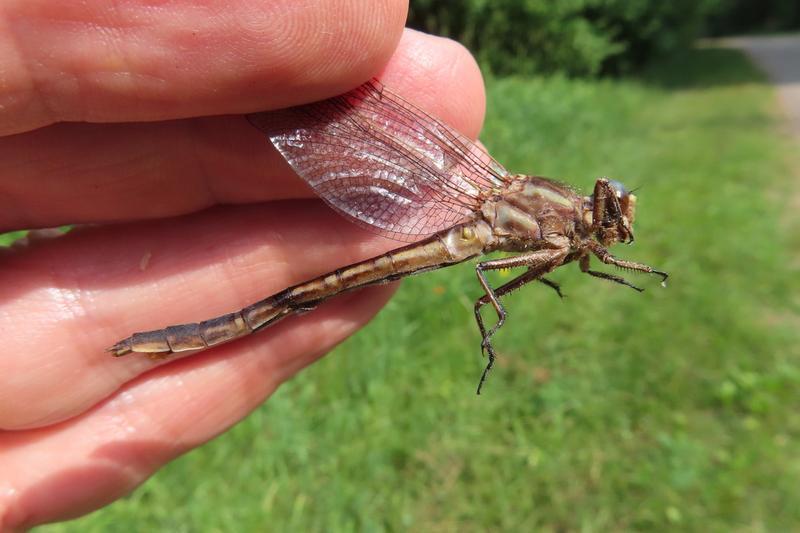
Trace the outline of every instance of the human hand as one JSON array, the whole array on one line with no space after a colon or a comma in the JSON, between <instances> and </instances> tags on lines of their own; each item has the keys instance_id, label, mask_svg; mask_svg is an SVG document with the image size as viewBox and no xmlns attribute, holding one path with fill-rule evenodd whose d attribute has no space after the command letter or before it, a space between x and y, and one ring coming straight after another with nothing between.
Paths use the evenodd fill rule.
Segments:
<instances>
[{"instance_id":1,"label":"human hand","mask_svg":"<svg viewBox=\"0 0 800 533\"><path fill-rule=\"evenodd\" d=\"M312 1L226 2L222 10L212 3L123 4L75 3L36 0L7 4L1 17L7 31L0 33L0 230L78 224L76 230L56 238L39 238L0 253L0 323L4 344L0 373L0 529L15 529L81 515L123 496L167 462L229 428L270 395L276 387L365 324L390 296L392 287L376 287L335 299L308 315L288 319L264 332L192 357L155 362L137 355L114 359L104 349L132 332L202 319L234 310L304 279L399 246L358 229L317 200L263 137L238 114L317 100L344 92L376 74L391 88L473 137L483 118L484 95L480 75L468 52L453 42L402 29L406 2Z\"/></svg>"}]
</instances>

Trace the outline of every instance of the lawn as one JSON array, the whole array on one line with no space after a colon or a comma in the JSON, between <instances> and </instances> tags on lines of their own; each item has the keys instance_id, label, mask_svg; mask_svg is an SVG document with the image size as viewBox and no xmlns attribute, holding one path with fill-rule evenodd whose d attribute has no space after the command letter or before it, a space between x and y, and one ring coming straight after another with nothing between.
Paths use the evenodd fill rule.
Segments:
<instances>
[{"instance_id":1,"label":"lawn","mask_svg":"<svg viewBox=\"0 0 800 533\"><path fill-rule=\"evenodd\" d=\"M75 522L44 527L39 531L262 531L503 530L599 531L626 530L783 531L800 527L800 343L797 218L789 215L792 201L797 207L798 162L778 125L774 93L741 54L704 48L661 63L636 80L577 81L560 78L489 79L489 114L481 139L508 169L557 177L589 191L596 176L609 175L640 189L635 246L614 248L617 255L657 266L672 273L667 290L645 275L631 279L648 289L642 294L585 276L573 265L553 274L568 296L561 302L550 289L535 284L507 298L510 318L495 340L501 359L479 398L473 392L482 368L471 302L481 293L469 264L409 279L386 309L366 329L279 390L274 397L226 435L174 462L125 500Z\"/></svg>"}]
</instances>

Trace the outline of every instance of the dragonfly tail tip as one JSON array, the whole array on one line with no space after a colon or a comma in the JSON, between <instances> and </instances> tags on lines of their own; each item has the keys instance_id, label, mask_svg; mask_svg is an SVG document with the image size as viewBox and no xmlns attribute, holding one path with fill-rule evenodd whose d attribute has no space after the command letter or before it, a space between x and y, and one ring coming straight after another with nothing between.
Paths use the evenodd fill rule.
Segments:
<instances>
[{"instance_id":1,"label":"dragonfly tail tip","mask_svg":"<svg viewBox=\"0 0 800 533\"><path fill-rule=\"evenodd\" d=\"M126 341L121 341L106 349L106 351L111 353L115 357L120 357L128 354L132 352L132 351L129 345Z\"/></svg>"}]
</instances>

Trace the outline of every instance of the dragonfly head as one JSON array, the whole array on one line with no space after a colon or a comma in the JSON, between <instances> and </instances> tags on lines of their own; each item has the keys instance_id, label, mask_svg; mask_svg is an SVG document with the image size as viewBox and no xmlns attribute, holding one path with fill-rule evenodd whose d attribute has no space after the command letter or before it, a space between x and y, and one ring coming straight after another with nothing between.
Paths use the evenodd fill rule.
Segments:
<instances>
[{"instance_id":1,"label":"dragonfly head","mask_svg":"<svg viewBox=\"0 0 800 533\"><path fill-rule=\"evenodd\" d=\"M632 227L635 216L636 196L629 191L619 181L600 178L595 185L595 192L587 198L588 218L592 219L592 226L593 232L598 241L605 246L618 242L627 243L632 243L634 239ZM602 197L604 200L597 214L595 203L597 197ZM594 220L594 214L599 215L598 220Z\"/></svg>"}]
</instances>

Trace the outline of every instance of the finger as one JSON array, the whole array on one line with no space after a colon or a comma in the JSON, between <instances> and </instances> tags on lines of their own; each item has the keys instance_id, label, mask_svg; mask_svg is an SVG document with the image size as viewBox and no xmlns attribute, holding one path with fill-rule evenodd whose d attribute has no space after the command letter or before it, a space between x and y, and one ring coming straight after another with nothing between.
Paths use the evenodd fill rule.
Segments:
<instances>
[{"instance_id":1,"label":"finger","mask_svg":"<svg viewBox=\"0 0 800 533\"><path fill-rule=\"evenodd\" d=\"M274 108L327 97L353 87L353 80L365 80L386 62L398 42L406 16L407 2L400 0L369 2L353 0L273 0L266 2L227 1L223 8L215 3L179 2L160 3L157 8L150 2L126 2L112 6L105 2L64 3L52 0L27 0L5 3L0 18L0 61L4 75L4 89L0 94L0 134L26 131L59 121L111 122L153 120Z\"/></svg>"},{"instance_id":2,"label":"finger","mask_svg":"<svg viewBox=\"0 0 800 533\"><path fill-rule=\"evenodd\" d=\"M48 227L71 223L117 221L178 215L202 209L215 204L236 204L311 195L309 189L298 179L264 137L238 115L156 123L104 125L62 124L0 140L0 229ZM465 49L452 41L407 31L387 68L380 75L386 85L471 137L476 136L483 119L485 101L480 73L473 59Z\"/></svg>"},{"instance_id":3,"label":"finger","mask_svg":"<svg viewBox=\"0 0 800 533\"><path fill-rule=\"evenodd\" d=\"M296 283L398 246L394 242L372 236L333 212L320 201L306 200L211 210L181 218L116 226L84 228L57 238L34 242L25 249L6 251L0 271L0 331L4 331L4 357L0 358L0 428L13 429L44 426L79 414L119 388L124 383L159 364L141 356L111 357L104 349L134 332L201 320L234 311ZM214 358L254 349L276 334L273 327L209 353ZM335 344L370 318L364 311L342 310L342 319L350 325L329 341ZM274 327L281 331L308 331L317 314L313 312L302 318L290 317ZM318 338L319 346L330 346Z\"/></svg>"},{"instance_id":4,"label":"finger","mask_svg":"<svg viewBox=\"0 0 800 533\"><path fill-rule=\"evenodd\" d=\"M0 484L0 530L26 529L36 524L75 517L100 507L128 493L168 461L217 435L240 420L267 397L279 383L326 351L352 331L353 321L360 322L375 313L390 291L385 288L368 289L362 293L349 295L319 311L314 319L300 318L305 327L281 327L272 337L240 347L224 346L217 356L195 356L160 368L128 384L112 398L77 418L43 429L0 434L0 470L3 474Z\"/></svg>"}]
</instances>

